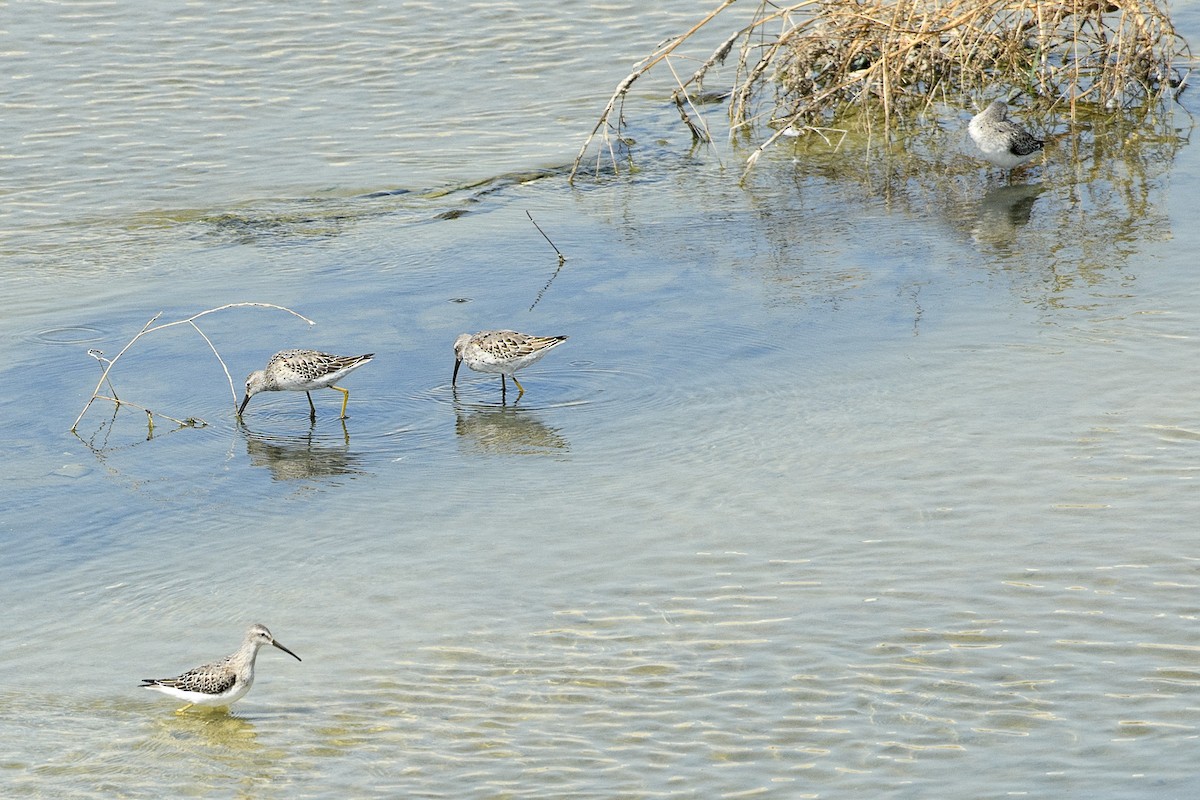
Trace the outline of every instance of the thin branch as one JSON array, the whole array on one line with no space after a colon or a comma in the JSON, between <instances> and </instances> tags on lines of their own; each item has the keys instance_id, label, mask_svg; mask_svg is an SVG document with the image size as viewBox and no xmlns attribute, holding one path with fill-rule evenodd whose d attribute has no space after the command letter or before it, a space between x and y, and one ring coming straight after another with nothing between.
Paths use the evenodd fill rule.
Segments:
<instances>
[{"instance_id":1,"label":"thin branch","mask_svg":"<svg viewBox=\"0 0 1200 800\"><path fill-rule=\"evenodd\" d=\"M193 322L189 321L192 326L208 345L221 365L227 379L233 400L235 412L238 405L237 393L229 371L224 361L211 341L197 325Z\"/></svg>"},{"instance_id":2,"label":"thin branch","mask_svg":"<svg viewBox=\"0 0 1200 800\"><path fill-rule=\"evenodd\" d=\"M694 104L669 59L666 63L668 68L675 79L678 87L672 94L672 98L676 104L682 120L690 131L694 142L710 143L713 139L703 116ZM685 99L688 107L690 107L700 122L699 127L691 119L684 106Z\"/></svg>"},{"instance_id":3,"label":"thin branch","mask_svg":"<svg viewBox=\"0 0 1200 800\"><path fill-rule=\"evenodd\" d=\"M737 0L723 0L720 6L712 11L690 29L658 49L642 62L627 76L618 85L592 131L587 137L573 163L567 182L573 185L579 166L591 143L600 129L607 124L618 101L622 99L636 80L649 71L695 33ZM619 134L620 125L616 127Z\"/></svg>"},{"instance_id":4,"label":"thin branch","mask_svg":"<svg viewBox=\"0 0 1200 800\"><path fill-rule=\"evenodd\" d=\"M149 330L155 321L161 317L164 312L160 311L145 324L139 333L125 345L113 359L109 360L96 387L88 401L70 429L74 433L79 422L98 396L100 389L108 379L109 374L117 360L143 335Z\"/></svg>"},{"instance_id":5,"label":"thin branch","mask_svg":"<svg viewBox=\"0 0 1200 800\"><path fill-rule=\"evenodd\" d=\"M749 29L742 28L737 30L718 46L705 62L685 81L672 93L671 99L678 103L678 95L686 90L686 87L695 83L700 83L709 70L715 65L724 61L735 42Z\"/></svg>"},{"instance_id":6,"label":"thin branch","mask_svg":"<svg viewBox=\"0 0 1200 800\"><path fill-rule=\"evenodd\" d=\"M87 354L97 360L102 371L102 376L104 373L105 365L111 362L104 357L103 351L94 348L87 350ZM116 393L115 388L109 380L108 383L108 387L113 397L116 397Z\"/></svg>"},{"instance_id":7,"label":"thin branch","mask_svg":"<svg viewBox=\"0 0 1200 800\"><path fill-rule=\"evenodd\" d=\"M532 223L551 246L558 256L558 266L546 283L538 293L534 301L528 311L532 311L541 300L544 295L565 264L566 258L533 218L530 212L526 211L527 215Z\"/></svg>"},{"instance_id":8,"label":"thin branch","mask_svg":"<svg viewBox=\"0 0 1200 800\"><path fill-rule=\"evenodd\" d=\"M560 263L565 262L566 258L533 218L530 212L527 209L526 213L531 222L551 246L559 257Z\"/></svg>"}]
</instances>

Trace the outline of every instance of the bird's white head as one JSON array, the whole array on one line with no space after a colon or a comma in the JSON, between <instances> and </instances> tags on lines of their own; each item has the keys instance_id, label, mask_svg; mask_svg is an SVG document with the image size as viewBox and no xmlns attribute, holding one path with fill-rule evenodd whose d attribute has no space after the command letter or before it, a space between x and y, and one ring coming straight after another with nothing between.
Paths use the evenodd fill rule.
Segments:
<instances>
[{"instance_id":1,"label":"bird's white head","mask_svg":"<svg viewBox=\"0 0 1200 800\"><path fill-rule=\"evenodd\" d=\"M246 639L256 641L259 645L268 644L272 644L274 640L273 636L267 627L261 624L254 624L247 630Z\"/></svg>"},{"instance_id":2,"label":"bird's white head","mask_svg":"<svg viewBox=\"0 0 1200 800\"><path fill-rule=\"evenodd\" d=\"M455 385L458 371L464 358L465 350L472 337L470 333L463 333L458 336L454 343L455 363L452 375L452 386Z\"/></svg>"},{"instance_id":3,"label":"bird's white head","mask_svg":"<svg viewBox=\"0 0 1200 800\"><path fill-rule=\"evenodd\" d=\"M251 397L260 392L264 391L266 384L266 373L262 370L256 370L248 375L245 384L245 393L244 398L238 410L238 416L241 416Z\"/></svg>"},{"instance_id":4,"label":"bird's white head","mask_svg":"<svg viewBox=\"0 0 1200 800\"><path fill-rule=\"evenodd\" d=\"M264 645L269 644L291 655L299 661L301 660L299 656L283 645L275 640L270 631L263 624L254 624L248 630L246 636L246 642L252 644L256 649Z\"/></svg>"},{"instance_id":5,"label":"bird's white head","mask_svg":"<svg viewBox=\"0 0 1200 800\"><path fill-rule=\"evenodd\" d=\"M471 338L471 334L467 333L463 333L457 337L454 343L454 350L456 358L461 361L462 360L465 349Z\"/></svg>"}]
</instances>

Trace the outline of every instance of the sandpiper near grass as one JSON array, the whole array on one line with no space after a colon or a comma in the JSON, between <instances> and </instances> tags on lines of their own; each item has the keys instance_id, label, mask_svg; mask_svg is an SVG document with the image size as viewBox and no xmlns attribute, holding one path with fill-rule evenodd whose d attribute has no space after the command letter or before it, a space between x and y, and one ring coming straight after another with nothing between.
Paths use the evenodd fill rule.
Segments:
<instances>
[{"instance_id":1,"label":"sandpiper near grass","mask_svg":"<svg viewBox=\"0 0 1200 800\"><path fill-rule=\"evenodd\" d=\"M970 121L968 128L969 134L977 149L978 155L992 164L1009 171L1033 159L1044 148L1044 142L1036 138L1023 128L1008 118L1008 107L1002 100L996 100Z\"/></svg>"}]
</instances>

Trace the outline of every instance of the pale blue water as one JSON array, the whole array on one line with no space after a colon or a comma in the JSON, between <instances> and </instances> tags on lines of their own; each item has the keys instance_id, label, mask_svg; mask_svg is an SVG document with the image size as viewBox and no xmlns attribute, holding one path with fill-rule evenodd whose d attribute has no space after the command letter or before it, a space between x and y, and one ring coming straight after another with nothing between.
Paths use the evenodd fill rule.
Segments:
<instances>
[{"instance_id":1,"label":"pale blue water","mask_svg":"<svg viewBox=\"0 0 1200 800\"><path fill-rule=\"evenodd\" d=\"M639 144L636 176L567 186L563 172L615 84L650 47L696 18L694 4L667 2L648 12L635 5L325 7L54 5L3 23L11 78L0 123L4 383L0 679L0 785L5 796L498 797L1193 797L1197 727L1197 420L1194 337L1200 305L1193 267L1197 162L1189 146L1191 96L1174 116L1180 138L1134 147L1114 171L1052 160L1033 175L1042 190L1001 186L961 160L922 175L858 182L841 162L779 147L739 185L741 151L726 144L692 153L663 101L670 81L642 83L626 111ZM256 396L239 429L225 373L202 339L185 326L143 338L112 373L119 395L166 414L204 418L206 428L179 430L98 404L69 432L101 373L88 347L113 355L158 311L163 322L245 300L289 306L318 325L267 309L225 310L201 322L239 384L276 349L305 346L378 357L348 378L350 419L336 421L340 394L319 391L316 427L300 394ZM136 687L231 651L256 620L305 660L264 650L254 691L227 716L173 716L174 702ZM521 404L502 407L494 377L461 372L457 398L449 386L455 334L499 325L572 338L524 375ZM1121 150L1079 133L1097 164ZM528 212L568 257L562 269ZM1197 30L1191 4L1179 13L1188 33Z\"/></svg>"}]
</instances>

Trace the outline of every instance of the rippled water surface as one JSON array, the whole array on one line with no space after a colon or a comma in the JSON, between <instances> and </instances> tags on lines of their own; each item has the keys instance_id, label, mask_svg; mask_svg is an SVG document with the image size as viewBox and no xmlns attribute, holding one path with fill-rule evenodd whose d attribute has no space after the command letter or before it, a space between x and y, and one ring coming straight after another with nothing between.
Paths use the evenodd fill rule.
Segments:
<instances>
[{"instance_id":1,"label":"rippled water surface","mask_svg":"<svg viewBox=\"0 0 1200 800\"><path fill-rule=\"evenodd\" d=\"M1064 124L1047 163L1010 186L953 153L924 175L854 178L841 157L787 143L769 151L741 184L742 146L689 149L661 77L640 82L627 107L638 172L568 187L564 170L629 66L699 17L693 2L466 4L55 4L2 22L7 79L0 118L0 337L3 341L0 647L0 793L7 797L1081 797L1195 797L1199 718L1200 412L1197 405L1196 161L1187 93L1166 134L1104 138ZM304 662L264 649L254 690L228 714L172 714L179 703L136 686L232 651L249 623L264 622ZM377 355L347 379L349 420L338 421L339 394L317 391L315 425L301 394L262 394L234 421L244 375L287 346ZM495 376L452 371L455 335L493 326L571 338L520 377L527 394L503 404ZM178 322L205 309L250 301L290 308L230 307L196 321L165 328L138 339L110 374L119 398L204 426L185 428L98 400L70 433L102 369L145 325ZM1198 30L1195 2L1176 10L1186 35ZM567 257L561 264L530 215Z\"/></svg>"}]
</instances>

